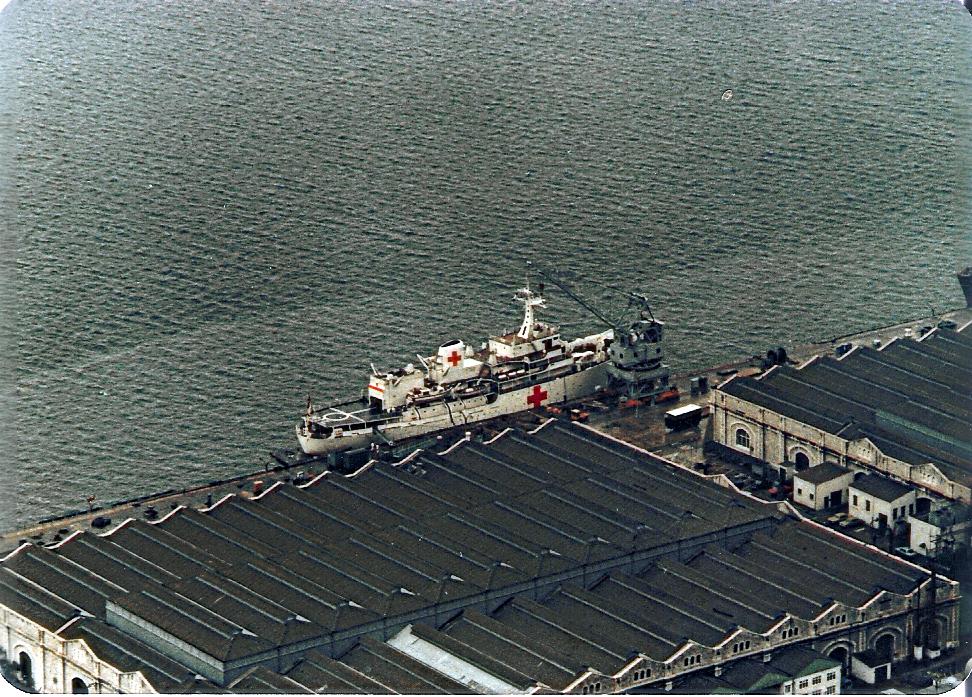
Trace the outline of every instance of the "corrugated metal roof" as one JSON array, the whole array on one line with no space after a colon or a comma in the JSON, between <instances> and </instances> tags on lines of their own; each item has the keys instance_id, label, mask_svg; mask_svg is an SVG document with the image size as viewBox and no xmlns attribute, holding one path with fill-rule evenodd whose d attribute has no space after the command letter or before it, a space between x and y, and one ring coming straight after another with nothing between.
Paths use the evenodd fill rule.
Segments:
<instances>
[{"instance_id":1,"label":"corrugated metal roof","mask_svg":"<svg viewBox=\"0 0 972 697\"><path fill-rule=\"evenodd\" d=\"M316 691L453 691L463 685L369 636L411 624L468 662L507 680L530 680L557 689L565 688L592 666L612 675L641 653L664 661L688 639L712 647L740 626L763 632L785 613L810 619L836 600L855 606L868 601L879 587L906 594L922 579L919 571L782 516L773 504L761 503L724 488L699 475L575 425L553 423L532 434L512 432L490 444L463 443L446 454L420 453L405 467L379 462L352 477L329 475L304 488L284 484L256 500L229 499L207 512L181 510L154 525L135 520L107 536L81 535L53 550L27 546L0 565L0 600L46 626L75 615L79 607L101 618L132 616L165 636L224 662L262 660L283 648L288 677ZM122 652L137 657L137 640L115 629ZM237 686L269 686L274 680L256 670ZM732 552L716 543L731 529L742 535ZM501 606L487 616L478 610L488 590ZM695 553L683 562L670 559L675 542ZM325 654L331 651L346 651L339 661Z\"/></svg>"}]
</instances>

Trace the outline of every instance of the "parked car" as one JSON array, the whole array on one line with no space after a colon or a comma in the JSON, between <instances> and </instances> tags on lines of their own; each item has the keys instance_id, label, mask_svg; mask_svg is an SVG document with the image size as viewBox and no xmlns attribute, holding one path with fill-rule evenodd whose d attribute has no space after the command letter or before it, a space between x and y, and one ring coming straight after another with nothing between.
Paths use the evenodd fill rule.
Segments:
<instances>
[{"instance_id":1,"label":"parked car","mask_svg":"<svg viewBox=\"0 0 972 697\"><path fill-rule=\"evenodd\" d=\"M912 560L918 557L918 553L913 549L904 545L903 547L896 547L894 550L898 555L910 560Z\"/></svg>"},{"instance_id":2,"label":"parked car","mask_svg":"<svg viewBox=\"0 0 972 697\"><path fill-rule=\"evenodd\" d=\"M934 682L932 678L926 674L922 673L913 673L906 678L905 682L917 688L925 688L933 686Z\"/></svg>"},{"instance_id":3,"label":"parked car","mask_svg":"<svg viewBox=\"0 0 972 697\"><path fill-rule=\"evenodd\" d=\"M111 522L111 518L104 516L97 516L90 522L91 526L97 529L102 529L108 526Z\"/></svg>"}]
</instances>

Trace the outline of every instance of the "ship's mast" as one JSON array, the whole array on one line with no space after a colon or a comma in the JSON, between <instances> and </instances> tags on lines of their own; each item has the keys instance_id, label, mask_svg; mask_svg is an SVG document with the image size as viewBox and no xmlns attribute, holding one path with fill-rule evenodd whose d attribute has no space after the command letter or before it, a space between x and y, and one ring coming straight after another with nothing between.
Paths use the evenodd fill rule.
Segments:
<instances>
[{"instance_id":1,"label":"ship's mast","mask_svg":"<svg viewBox=\"0 0 972 697\"><path fill-rule=\"evenodd\" d=\"M541 308L545 307L545 300L538 294L533 293L529 288L522 288L517 291L514 298L524 304L524 319L520 329L517 333L517 336L525 340L532 340L534 337L534 328L536 321L534 308Z\"/></svg>"}]
</instances>

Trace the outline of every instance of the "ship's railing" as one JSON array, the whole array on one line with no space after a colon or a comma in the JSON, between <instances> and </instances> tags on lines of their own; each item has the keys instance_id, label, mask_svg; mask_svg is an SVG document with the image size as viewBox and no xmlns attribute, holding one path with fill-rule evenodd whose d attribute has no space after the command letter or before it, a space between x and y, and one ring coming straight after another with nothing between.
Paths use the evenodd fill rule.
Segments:
<instances>
[{"instance_id":1,"label":"ship's railing","mask_svg":"<svg viewBox=\"0 0 972 697\"><path fill-rule=\"evenodd\" d=\"M502 393L513 391L535 384L541 384L560 377L563 377L574 372L575 368L575 364L572 363L543 373L542 380L538 380L537 372L508 380L499 381L499 392Z\"/></svg>"},{"instance_id":2,"label":"ship's railing","mask_svg":"<svg viewBox=\"0 0 972 697\"><path fill-rule=\"evenodd\" d=\"M363 397L356 398L340 402L336 402L328 405L313 408L311 411L311 415L324 413L329 410L337 409L344 406L348 406L356 404L367 404L367 400Z\"/></svg>"}]
</instances>

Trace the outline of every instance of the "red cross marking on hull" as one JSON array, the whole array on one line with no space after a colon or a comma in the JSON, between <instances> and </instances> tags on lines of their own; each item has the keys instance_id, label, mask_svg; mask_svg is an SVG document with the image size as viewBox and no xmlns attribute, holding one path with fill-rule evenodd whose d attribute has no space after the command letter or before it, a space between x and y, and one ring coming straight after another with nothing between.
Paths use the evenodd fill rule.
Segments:
<instances>
[{"instance_id":1,"label":"red cross marking on hull","mask_svg":"<svg viewBox=\"0 0 972 697\"><path fill-rule=\"evenodd\" d=\"M542 389L541 385L535 385L532 393L527 396L527 403L533 408L539 408L544 400L548 398L548 392Z\"/></svg>"},{"instance_id":2,"label":"red cross marking on hull","mask_svg":"<svg viewBox=\"0 0 972 697\"><path fill-rule=\"evenodd\" d=\"M447 360L453 367L459 364L461 360L461 356L458 351L454 350L451 355L447 356Z\"/></svg>"}]
</instances>

